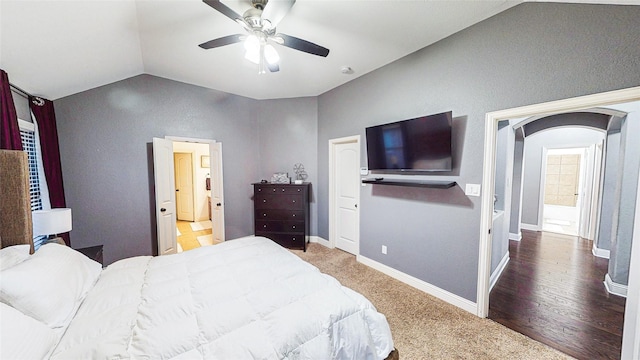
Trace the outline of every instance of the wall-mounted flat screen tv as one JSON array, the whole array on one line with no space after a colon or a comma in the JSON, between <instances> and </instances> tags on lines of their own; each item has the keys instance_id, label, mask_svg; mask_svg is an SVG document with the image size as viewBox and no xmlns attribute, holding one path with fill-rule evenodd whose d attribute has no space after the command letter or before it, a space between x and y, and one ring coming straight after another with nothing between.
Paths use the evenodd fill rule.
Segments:
<instances>
[{"instance_id":1,"label":"wall-mounted flat screen tv","mask_svg":"<svg viewBox=\"0 0 640 360\"><path fill-rule=\"evenodd\" d=\"M452 171L452 112L446 112L366 128L366 138L368 165L369 170L402 171Z\"/></svg>"}]
</instances>

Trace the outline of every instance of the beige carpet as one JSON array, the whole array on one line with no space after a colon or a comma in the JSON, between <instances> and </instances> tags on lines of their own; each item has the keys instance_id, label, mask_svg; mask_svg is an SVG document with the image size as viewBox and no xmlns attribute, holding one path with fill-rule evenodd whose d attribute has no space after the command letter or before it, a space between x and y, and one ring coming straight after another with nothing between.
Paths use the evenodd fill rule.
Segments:
<instances>
[{"instance_id":1,"label":"beige carpet","mask_svg":"<svg viewBox=\"0 0 640 360\"><path fill-rule=\"evenodd\" d=\"M356 261L354 256L336 249L330 249L315 243L309 246L306 253L299 250L291 251L316 266L323 272L335 277L344 285L357 291L367 297L388 320L391 328L395 345L399 352L401 360L418 359L569 359L572 358L488 319L483 319L411 287Z\"/></svg>"}]
</instances>

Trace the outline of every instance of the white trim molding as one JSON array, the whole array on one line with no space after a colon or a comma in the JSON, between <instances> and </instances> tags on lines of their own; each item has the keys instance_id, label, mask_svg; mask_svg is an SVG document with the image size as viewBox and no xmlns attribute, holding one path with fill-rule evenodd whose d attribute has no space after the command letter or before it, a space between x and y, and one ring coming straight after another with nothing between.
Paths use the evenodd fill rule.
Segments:
<instances>
[{"instance_id":1,"label":"white trim molding","mask_svg":"<svg viewBox=\"0 0 640 360\"><path fill-rule=\"evenodd\" d=\"M628 286L626 285L617 283L612 280L608 273L605 275L605 279L604 283L605 287L608 292L608 293L623 297L627 297Z\"/></svg>"},{"instance_id":2,"label":"white trim molding","mask_svg":"<svg viewBox=\"0 0 640 360\"><path fill-rule=\"evenodd\" d=\"M333 244L328 240L318 236L309 236L309 242L312 243L317 243L331 249L334 248Z\"/></svg>"},{"instance_id":3,"label":"white trim molding","mask_svg":"<svg viewBox=\"0 0 640 360\"><path fill-rule=\"evenodd\" d=\"M417 278L368 258L361 255L357 255L356 260L361 263L381 272L395 279L435 297L469 312L476 315L477 304L470 301Z\"/></svg>"},{"instance_id":4,"label":"white trim molding","mask_svg":"<svg viewBox=\"0 0 640 360\"><path fill-rule=\"evenodd\" d=\"M531 224L521 223L521 229L526 230L535 231L539 231L541 230L539 226L536 224Z\"/></svg>"},{"instance_id":5,"label":"white trim molding","mask_svg":"<svg viewBox=\"0 0 640 360\"><path fill-rule=\"evenodd\" d=\"M518 234L514 233L509 233L509 240L520 241L522 240L522 233L520 232L516 233Z\"/></svg>"},{"instance_id":6,"label":"white trim molding","mask_svg":"<svg viewBox=\"0 0 640 360\"><path fill-rule=\"evenodd\" d=\"M495 285L502 274L508 263L510 259L508 251L501 260L497 267L491 275L490 280L490 291L492 290Z\"/></svg>"},{"instance_id":7,"label":"white trim molding","mask_svg":"<svg viewBox=\"0 0 640 360\"><path fill-rule=\"evenodd\" d=\"M594 242L592 249L592 254L597 257L609 259L610 257L610 250L609 250L598 248Z\"/></svg>"}]
</instances>

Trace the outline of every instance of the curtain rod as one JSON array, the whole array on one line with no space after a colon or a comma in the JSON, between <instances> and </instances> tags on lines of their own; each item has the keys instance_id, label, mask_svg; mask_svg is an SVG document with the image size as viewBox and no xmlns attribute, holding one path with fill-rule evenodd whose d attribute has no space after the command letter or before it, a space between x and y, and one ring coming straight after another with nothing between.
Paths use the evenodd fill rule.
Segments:
<instances>
[{"instance_id":1,"label":"curtain rod","mask_svg":"<svg viewBox=\"0 0 640 360\"><path fill-rule=\"evenodd\" d=\"M25 91L19 87L15 85L10 83L10 87L17 92L24 96L28 98L31 97L36 97Z\"/></svg>"}]
</instances>

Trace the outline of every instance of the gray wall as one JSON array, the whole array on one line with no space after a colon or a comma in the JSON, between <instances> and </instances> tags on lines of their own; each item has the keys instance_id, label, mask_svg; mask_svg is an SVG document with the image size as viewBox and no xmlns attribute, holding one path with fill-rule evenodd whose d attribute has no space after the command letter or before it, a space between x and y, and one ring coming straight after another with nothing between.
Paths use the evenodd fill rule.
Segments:
<instances>
[{"instance_id":1,"label":"gray wall","mask_svg":"<svg viewBox=\"0 0 640 360\"><path fill-rule=\"evenodd\" d=\"M541 173L543 162L543 148L558 148L581 147L588 146L592 144L600 143L605 138L605 132L587 128L568 128L554 128L538 132L525 138L524 145L524 172L522 188L522 214L521 221L523 224L538 225L539 220L538 215L541 186Z\"/></svg>"},{"instance_id":2,"label":"gray wall","mask_svg":"<svg viewBox=\"0 0 640 360\"><path fill-rule=\"evenodd\" d=\"M17 117L22 120L31 122L30 109L28 100L25 96L20 93L16 92L12 90L11 94L14 101L14 104L16 109Z\"/></svg>"},{"instance_id":3,"label":"gray wall","mask_svg":"<svg viewBox=\"0 0 640 360\"><path fill-rule=\"evenodd\" d=\"M251 218L252 207L250 183L259 179L259 139L256 115L257 101L147 75L142 75L57 100L55 104L67 205L73 209L73 228L70 239L74 248L104 244L104 259L106 264L125 257L151 254L155 244L155 227L152 154L150 144L153 137L162 137L166 135L213 139L223 142L223 152L226 237L230 239L254 233Z\"/></svg>"},{"instance_id":4,"label":"gray wall","mask_svg":"<svg viewBox=\"0 0 640 360\"><path fill-rule=\"evenodd\" d=\"M640 7L543 3L526 3L517 6L419 51L320 96L318 103L318 199L318 235L328 239L328 139L359 134L364 138L365 127L427 114L451 110L455 117L466 117L464 130L458 134L463 141L458 173L453 178L462 186L467 183L482 183L484 117L486 112L640 85L640 73L637 69L640 52ZM361 225L360 254L472 301L476 300L477 269L480 213L480 198L464 196L461 186L446 190L394 188L368 185L361 192ZM380 244L388 244L388 255L380 254ZM363 161L366 155L364 141L362 145Z\"/></svg>"},{"instance_id":5,"label":"gray wall","mask_svg":"<svg viewBox=\"0 0 640 360\"><path fill-rule=\"evenodd\" d=\"M315 185L317 181L317 158L316 154L317 148L317 98L313 97L302 98L260 101L258 108L259 154L259 177L254 180L264 179L269 180L274 172L287 172L294 181L296 176L293 170L294 164L299 163L303 164L308 175L306 182L311 182L310 230L312 235L317 235L317 199Z\"/></svg>"}]
</instances>

